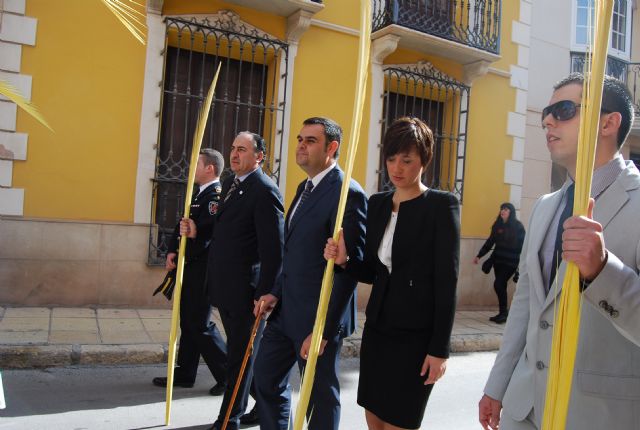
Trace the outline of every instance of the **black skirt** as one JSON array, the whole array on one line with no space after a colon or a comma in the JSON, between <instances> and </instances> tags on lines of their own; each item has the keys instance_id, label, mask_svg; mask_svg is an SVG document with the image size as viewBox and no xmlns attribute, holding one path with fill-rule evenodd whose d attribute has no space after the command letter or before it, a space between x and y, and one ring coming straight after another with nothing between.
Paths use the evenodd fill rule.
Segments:
<instances>
[{"instance_id":1,"label":"black skirt","mask_svg":"<svg viewBox=\"0 0 640 430\"><path fill-rule=\"evenodd\" d=\"M385 422L403 428L416 429L421 426L427 402L433 385L424 385L427 375L421 377L420 372L427 353L428 339L425 334L417 333L388 334L370 326L365 326L361 346L360 373L358 391L358 404Z\"/></svg>"}]
</instances>

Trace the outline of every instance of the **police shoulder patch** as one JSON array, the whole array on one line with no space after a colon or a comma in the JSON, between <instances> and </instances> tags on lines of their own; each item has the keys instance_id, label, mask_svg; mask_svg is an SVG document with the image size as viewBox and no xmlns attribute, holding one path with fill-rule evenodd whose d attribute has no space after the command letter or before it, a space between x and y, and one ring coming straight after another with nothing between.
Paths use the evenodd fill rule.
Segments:
<instances>
[{"instance_id":1,"label":"police shoulder patch","mask_svg":"<svg viewBox=\"0 0 640 430\"><path fill-rule=\"evenodd\" d=\"M218 206L218 202L216 201L211 201L208 206L209 214L211 215L215 215L217 212Z\"/></svg>"}]
</instances>

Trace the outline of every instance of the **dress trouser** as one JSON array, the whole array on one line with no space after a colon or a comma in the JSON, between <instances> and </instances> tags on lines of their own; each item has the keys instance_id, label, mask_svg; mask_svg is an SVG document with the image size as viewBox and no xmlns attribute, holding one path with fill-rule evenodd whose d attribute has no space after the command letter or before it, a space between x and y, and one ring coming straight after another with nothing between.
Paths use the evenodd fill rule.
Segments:
<instances>
[{"instance_id":1,"label":"dress trouser","mask_svg":"<svg viewBox=\"0 0 640 430\"><path fill-rule=\"evenodd\" d=\"M264 332L254 370L254 379L261 430L286 430L294 427L291 422L294 414L291 410L291 387L289 383L290 373L297 362L301 375L307 362L298 356L304 339L294 340L285 335L277 320L270 320ZM341 410L338 374L339 366L339 352L343 341L338 339L328 342L322 355L318 358L315 377L307 413L308 430L338 430Z\"/></svg>"},{"instance_id":2,"label":"dress trouser","mask_svg":"<svg viewBox=\"0 0 640 430\"><path fill-rule=\"evenodd\" d=\"M186 265L184 274L180 305L180 322L181 334L177 361L176 378L185 381L195 381L200 357L202 356L217 383L227 383L226 373L227 351L225 343L215 324L210 319L212 309L206 297L206 286L205 282L206 268L206 261L194 261Z\"/></svg>"},{"instance_id":3,"label":"dress trouser","mask_svg":"<svg viewBox=\"0 0 640 430\"><path fill-rule=\"evenodd\" d=\"M255 319L250 306L245 310L232 310L218 307L227 338L227 378L228 382L219 414L217 422L223 423L241 367L246 349L251 336L251 332ZM264 327L264 320L259 327L254 343L253 352L248 361L230 416L229 422L239 426L239 419L246 412L248 401L249 391L253 375L253 365Z\"/></svg>"}]
</instances>

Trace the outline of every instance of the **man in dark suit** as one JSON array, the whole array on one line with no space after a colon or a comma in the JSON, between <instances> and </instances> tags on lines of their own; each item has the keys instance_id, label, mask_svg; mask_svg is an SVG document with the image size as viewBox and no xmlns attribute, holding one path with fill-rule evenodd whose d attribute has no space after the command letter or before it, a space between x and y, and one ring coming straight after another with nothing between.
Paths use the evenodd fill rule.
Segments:
<instances>
[{"instance_id":1,"label":"man in dark suit","mask_svg":"<svg viewBox=\"0 0 640 430\"><path fill-rule=\"evenodd\" d=\"M231 146L230 165L234 175L226 179L222 186L221 202L217 211L208 263L208 291L211 304L218 308L227 337L228 384L218 418L211 429L220 429L230 402L246 348L250 338L255 315L261 301L266 311L273 309L275 301L270 293L281 268L283 240L283 206L281 194L272 179L259 168L265 157L266 146L263 137L250 132L240 132ZM228 430L238 429L240 418L247 406L253 363L253 357L248 364L236 399L231 412ZM189 223L188 230L193 229L193 223ZM257 335L255 349L260 340Z\"/></svg>"},{"instance_id":2,"label":"man in dark suit","mask_svg":"<svg viewBox=\"0 0 640 430\"><path fill-rule=\"evenodd\" d=\"M185 269L180 300L180 322L181 334L177 362L178 366L175 370L173 386L192 387L195 382L200 356L204 359L217 383L210 391L210 395L221 395L227 386L226 369L226 346L215 324L210 321L211 307L208 302L205 279L207 268L207 254L221 191L219 176L224 168L224 159L221 153L212 149L204 149L200 152L195 174L195 183L199 186L194 192L190 208L190 218L196 227L198 235L187 240ZM175 269L180 237L178 224L169 241L165 267L169 270ZM155 377L152 384L166 388L167 377Z\"/></svg>"},{"instance_id":3,"label":"man in dark suit","mask_svg":"<svg viewBox=\"0 0 640 430\"><path fill-rule=\"evenodd\" d=\"M301 372L305 365L320 295L321 284L326 263L323 254L325 239L333 234L337 210L344 174L336 164L342 133L340 126L328 118L310 118L305 121L297 139L296 161L309 177L299 185L285 222L285 239L282 271L274 288L272 301L278 300L278 305L269 319L256 360L254 376L261 430L288 429L290 417L290 392L289 375L296 362ZM356 280L344 273L336 273L323 338L321 350L307 416L311 418L308 428L312 430L338 430L340 413L338 362L343 338L353 333L355 328L356 308L355 294ZM367 197L356 181L351 181L343 224L344 234L350 255L361 257L364 241Z\"/></svg>"}]
</instances>

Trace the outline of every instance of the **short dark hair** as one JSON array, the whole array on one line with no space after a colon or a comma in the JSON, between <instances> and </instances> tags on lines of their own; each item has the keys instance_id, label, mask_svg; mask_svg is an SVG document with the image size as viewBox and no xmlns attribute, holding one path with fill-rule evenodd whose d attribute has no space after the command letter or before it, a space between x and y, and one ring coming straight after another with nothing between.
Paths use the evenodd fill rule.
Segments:
<instances>
[{"instance_id":1,"label":"short dark hair","mask_svg":"<svg viewBox=\"0 0 640 430\"><path fill-rule=\"evenodd\" d=\"M218 151L214 149L208 148L201 149L199 154L202 155L205 166L209 165L213 165L216 173L216 176L220 176L221 173L224 169L224 158L222 154Z\"/></svg>"},{"instance_id":2,"label":"short dark hair","mask_svg":"<svg viewBox=\"0 0 640 430\"><path fill-rule=\"evenodd\" d=\"M239 135L244 134L249 135L252 139L254 145L254 149L256 153L262 151L263 157L260 163L261 165L267 157L266 147L266 143L264 138L260 135L256 133L249 131L243 131L237 134Z\"/></svg>"},{"instance_id":3,"label":"short dark hair","mask_svg":"<svg viewBox=\"0 0 640 430\"><path fill-rule=\"evenodd\" d=\"M433 156L433 152L434 140L432 131L421 119L414 117L402 117L395 120L386 130L382 146L383 156L385 160L399 153L406 153L415 148L420 157L423 167L425 167L430 163Z\"/></svg>"},{"instance_id":4,"label":"short dark hair","mask_svg":"<svg viewBox=\"0 0 640 430\"><path fill-rule=\"evenodd\" d=\"M620 113L622 118L619 130L617 136L617 145L619 149L622 146L629 134L634 118L634 107L632 95L629 90L623 82L610 76L605 76L603 85L602 106L602 110L609 113L614 112ZM571 84L578 84L582 86L584 81L584 75L581 73L572 73L555 84L553 88L556 90Z\"/></svg>"},{"instance_id":5,"label":"short dark hair","mask_svg":"<svg viewBox=\"0 0 640 430\"><path fill-rule=\"evenodd\" d=\"M325 144L327 147L329 143L333 141L337 141L339 145L334 155L334 159L337 159L339 155L339 151L342 137L342 129L338 123L331 119L323 117L312 117L307 119L303 123L303 125L322 125L324 129L324 133L326 141Z\"/></svg>"}]
</instances>

